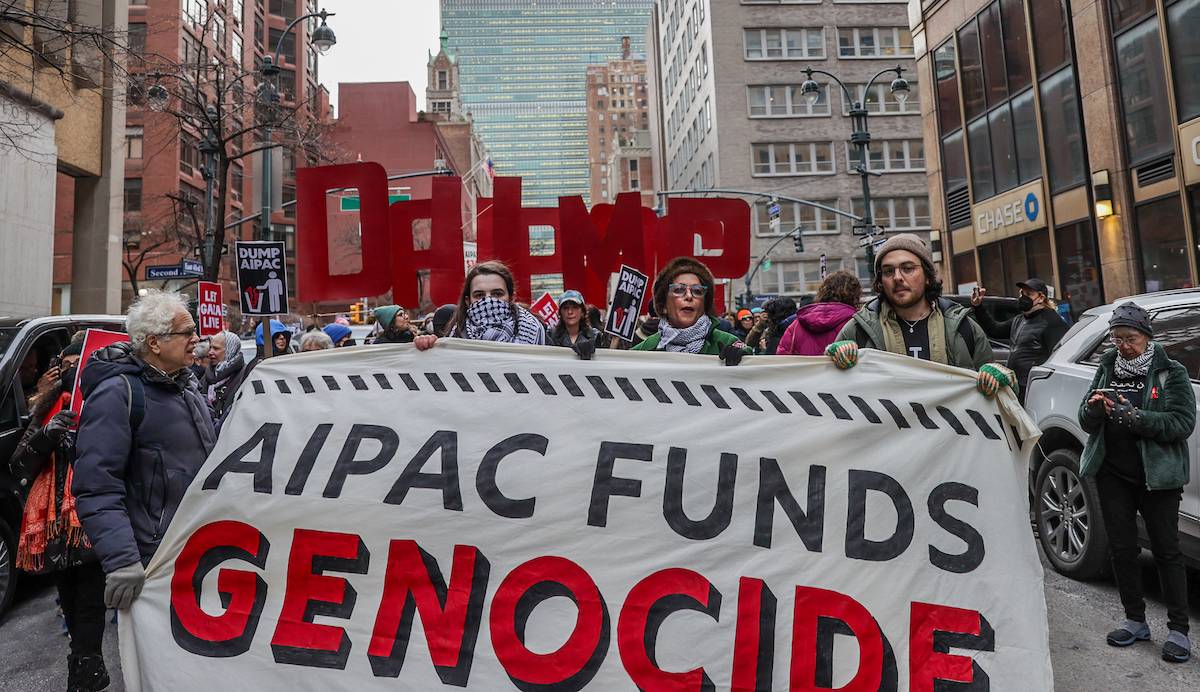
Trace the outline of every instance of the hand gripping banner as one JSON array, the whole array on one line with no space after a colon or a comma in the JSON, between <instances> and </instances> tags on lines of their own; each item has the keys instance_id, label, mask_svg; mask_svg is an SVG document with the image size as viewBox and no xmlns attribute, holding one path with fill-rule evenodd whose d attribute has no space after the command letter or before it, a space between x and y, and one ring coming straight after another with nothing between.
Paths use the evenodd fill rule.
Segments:
<instances>
[{"instance_id":1,"label":"hand gripping banner","mask_svg":"<svg viewBox=\"0 0 1200 692\"><path fill-rule=\"evenodd\" d=\"M243 385L215 449L190 488L149 569L144 592L120 622L123 667L133 690L704 690L932 690L936 689L1050 690L1052 683L1041 569L1029 529L1024 460L1036 432L1006 391L998 404L975 392L973 373L870 350L852 371L838 371L822 358L751 358L728 368L712 357L607 350L581 362L570 350L450 341L422 354L407 346L376 346L300 354L262 362Z\"/></svg>"}]
</instances>

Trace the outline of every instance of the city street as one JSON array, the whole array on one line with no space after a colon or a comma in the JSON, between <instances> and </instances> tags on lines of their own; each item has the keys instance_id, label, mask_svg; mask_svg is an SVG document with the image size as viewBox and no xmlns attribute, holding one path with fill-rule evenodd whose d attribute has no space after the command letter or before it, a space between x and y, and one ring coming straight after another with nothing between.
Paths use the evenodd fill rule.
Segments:
<instances>
[{"instance_id":1,"label":"city street","mask_svg":"<svg viewBox=\"0 0 1200 692\"><path fill-rule=\"evenodd\" d=\"M1165 630L1165 610L1157 598L1150 598L1150 617L1155 640L1120 651L1106 645L1102 637L1113 625L1120 609L1116 588L1110 583L1079 583L1058 575L1043 561L1055 682L1057 692L1118 692L1138 690L1142 692L1171 692L1197 689L1200 679L1200 659L1176 666L1161 661L1159 653ZM44 580L23 588L16 605L0 627L0 692L17 692L62 689L65 684L67 641L60 633L61 621L57 619L53 585ZM109 690L121 691L115 626L106 631L105 656L115 681ZM1151 559L1143 554L1144 578L1150 592L1155 594L1157 581ZM1200 620L1200 585L1193 581L1191 592L1191 616L1194 623Z\"/></svg>"}]
</instances>

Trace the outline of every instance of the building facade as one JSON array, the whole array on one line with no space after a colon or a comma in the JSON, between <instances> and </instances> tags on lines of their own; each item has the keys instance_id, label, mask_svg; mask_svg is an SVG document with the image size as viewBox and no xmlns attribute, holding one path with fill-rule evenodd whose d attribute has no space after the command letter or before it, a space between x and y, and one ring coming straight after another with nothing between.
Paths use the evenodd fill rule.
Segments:
<instances>
[{"instance_id":1,"label":"building facade","mask_svg":"<svg viewBox=\"0 0 1200 692\"><path fill-rule=\"evenodd\" d=\"M32 0L18 0L0 5L0 210L0 246L10 260L0 274L0 314L19 316L65 311L111 313L120 310L120 265L122 150L125 116L122 50L101 53L98 46L122 45L126 34L127 8L126 0L93 0L86 2L36 3ZM57 252L64 251L76 257L74 275L56 286ZM61 239L55 232L60 227L68 231ZM36 12L37 22L28 20Z\"/></svg>"},{"instance_id":2,"label":"building facade","mask_svg":"<svg viewBox=\"0 0 1200 692\"><path fill-rule=\"evenodd\" d=\"M884 234L905 231L927 235L931 228L925 178L925 159L919 108L923 85L914 76L914 48L905 3L832 0L658 0L650 37L654 96L652 143L667 190L730 189L762 193L746 200L752 204L752 279L730 288L736 294L803 296L815 292L826 270L848 269L866 280L871 273L852 220L822 208L781 200L779 224L773 227L768 214L769 195L778 194L861 215L863 197L854 149L848 144L851 132L850 103L865 100L871 137L868 164L874 217ZM806 65L835 74L846 84L846 91L826 77L814 76L822 91L812 105L801 94ZM879 74L900 65L912 87L907 100L898 99L889 89L895 73ZM801 229L803 250L786 237Z\"/></svg>"},{"instance_id":3,"label":"building facade","mask_svg":"<svg viewBox=\"0 0 1200 692\"><path fill-rule=\"evenodd\" d=\"M620 192L642 191L643 205L653 208L656 204L653 170L649 145L649 93L646 80L647 68L645 55L633 55L631 37L621 37L621 58L586 67L589 195L593 203L612 202Z\"/></svg>"},{"instance_id":4,"label":"building facade","mask_svg":"<svg viewBox=\"0 0 1200 692\"><path fill-rule=\"evenodd\" d=\"M441 23L457 59L461 81L459 93L463 109L470 113L492 156L497 174L523 177L523 202L528 206L556 206L559 195L581 195L589 199L585 67L619 57L621 36L634 36L633 50L640 53L651 0L441 0Z\"/></svg>"},{"instance_id":5,"label":"building facade","mask_svg":"<svg viewBox=\"0 0 1200 692\"><path fill-rule=\"evenodd\" d=\"M1012 283L1032 274L1047 280L1074 312L1130 294L1197 285L1197 215L1200 211L1200 9L1199 0L914 0L909 6L922 76L936 81L935 96L923 104L930 157L929 179L935 224L944 229L950 282L962 291L978 283L997 293L1013 293Z\"/></svg>"}]
</instances>

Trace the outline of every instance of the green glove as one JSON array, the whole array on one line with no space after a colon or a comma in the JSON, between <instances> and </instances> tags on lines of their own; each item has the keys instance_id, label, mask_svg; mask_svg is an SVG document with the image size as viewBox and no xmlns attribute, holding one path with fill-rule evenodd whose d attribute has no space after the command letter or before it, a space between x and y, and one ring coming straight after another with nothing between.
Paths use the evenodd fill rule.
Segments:
<instances>
[{"instance_id":1,"label":"green glove","mask_svg":"<svg viewBox=\"0 0 1200 692\"><path fill-rule=\"evenodd\" d=\"M832 342L825 350L825 355L830 358L838 369L845 370L854 367L858 361L858 346L854 341L848 340Z\"/></svg>"},{"instance_id":2,"label":"green glove","mask_svg":"<svg viewBox=\"0 0 1200 692\"><path fill-rule=\"evenodd\" d=\"M1015 375L1009 368L993 363L987 363L979 368L977 375L977 389L988 398L994 397L1002 387L1009 387L1014 394L1018 394L1018 383Z\"/></svg>"}]
</instances>

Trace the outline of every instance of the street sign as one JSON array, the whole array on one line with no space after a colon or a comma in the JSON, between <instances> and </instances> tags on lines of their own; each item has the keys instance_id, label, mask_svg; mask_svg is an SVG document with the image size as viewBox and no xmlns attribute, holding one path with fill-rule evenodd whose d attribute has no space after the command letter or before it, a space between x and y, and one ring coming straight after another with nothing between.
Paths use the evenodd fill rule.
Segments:
<instances>
[{"instance_id":1,"label":"street sign","mask_svg":"<svg viewBox=\"0 0 1200 692\"><path fill-rule=\"evenodd\" d=\"M289 313L284 241L236 241L237 276L242 314L255 316L276 315Z\"/></svg>"},{"instance_id":2,"label":"street sign","mask_svg":"<svg viewBox=\"0 0 1200 692\"><path fill-rule=\"evenodd\" d=\"M858 246L864 248L872 245L875 240L875 236L871 235L867 235L860 238L858 242Z\"/></svg>"},{"instance_id":3,"label":"street sign","mask_svg":"<svg viewBox=\"0 0 1200 692\"><path fill-rule=\"evenodd\" d=\"M194 260L186 259L182 259L181 264L181 268L184 273L196 276L199 276L203 274L203 266L201 262Z\"/></svg>"},{"instance_id":4,"label":"street sign","mask_svg":"<svg viewBox=\"0 0 1200 692\"><path fill-rule=\"evenodd\" d=\"M772 234L779 234L781 227L780 218L781 206L776 202L772 202L767 208L769 219L769 229Z\"/></svg>"},{"instance_id":5,"label":"street sign","mask_svg":"<svg viewBox=\"0 0 1200 692\"><path fill-rule=\"evenodd\" d=\"M147 279L171 279L184 278L189 276L180 265L159 265L155 266L147 266L145 274Z\"/></svg>"},{"instance_id":6,"label":"street sign","mask_svg":"<svg viewBox=\"0 0 1200 692\"><path fill-rule=\"evenodd\" d=\"M359 196L344 196L339 198L339 208L340 212L360 211L361 202ZM407 194L389 194L388 201L389 205L398 201L407 201L411 199L411 195Z\"/></svg>"},{"instance_id":7,"label":"street sign","mask_svg":"<svg viewBox=\"0 0 1200 692\"><path fill-rule=\"evenodd\" d=\"M198 333L201 338L213 336L223 330L223 315L222 288L221 284L215 282L199 281L198 286L197 314L198 318Z\"/></svg>"},{"instance_id":8,"label":"street sign","mask_svg":"<svg viewBox=\"0 0 1200 692\"><path fill-rule=\"evenodd\" d=\"M767 208L768 215L777 217L780 215L781 209L780 205L776 202L772 202Z\"/></svg>"}]
</instances>

